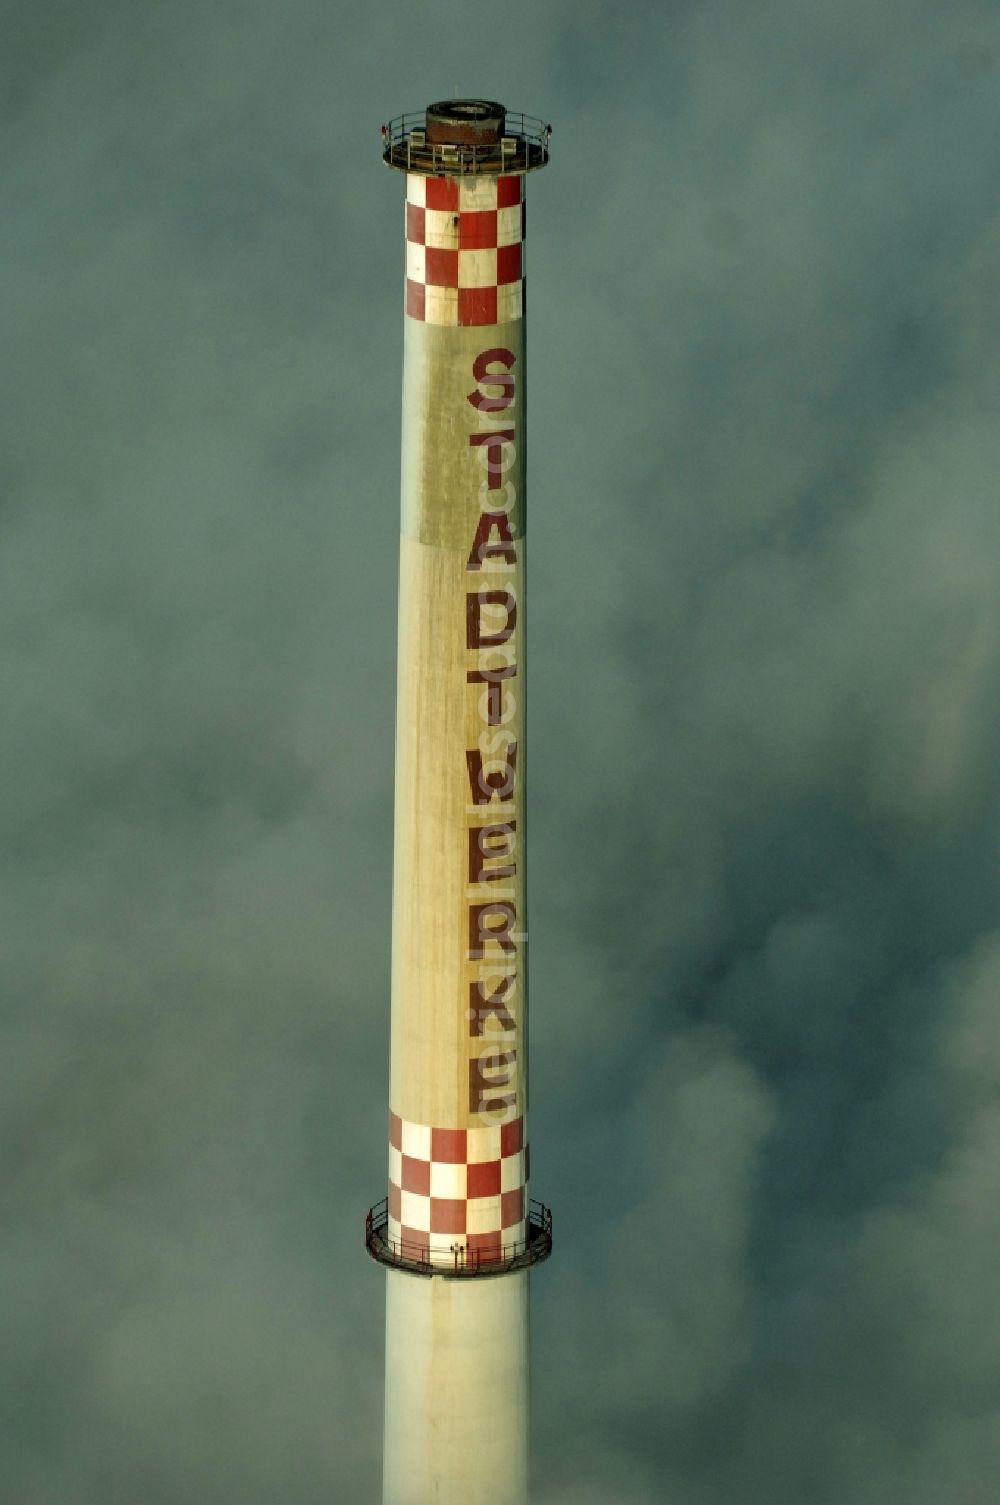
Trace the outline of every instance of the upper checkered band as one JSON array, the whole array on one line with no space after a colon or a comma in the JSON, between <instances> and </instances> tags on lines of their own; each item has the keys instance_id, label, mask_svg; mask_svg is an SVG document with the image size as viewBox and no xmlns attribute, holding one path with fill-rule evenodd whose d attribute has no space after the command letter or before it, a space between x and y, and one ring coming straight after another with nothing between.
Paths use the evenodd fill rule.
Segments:
<instances>
[{"instance_id":1,"label":"upper checkered band","mask_svg":"<svg viewBox=\"0 0 1000 1505\"><path fill-rule=\"evenodd\" d=\"M463 1129L441 1129L410 1122L390 1113L388 1240L407 1258L428 1258L432 1264L447 1266L468 1253L482 1263L504 1259L523 1249L526 1236L526 1185L528 1178L528 1152L523 1140L524 1118L501 1125Z\"/></svg>"},{"instance_id":2,"label":"upper checkered band","mask_svg":"<svg viewBox=\"0 0 1000 1505\"><path fill-rule=\"evenodd\" d=\"M407 176L406 227L406 313L428 323L456 326L491 325L521 318L524 306L524 249L525 209L522 176L429 177L413 173Z\"/></svg>"}]
</instances>

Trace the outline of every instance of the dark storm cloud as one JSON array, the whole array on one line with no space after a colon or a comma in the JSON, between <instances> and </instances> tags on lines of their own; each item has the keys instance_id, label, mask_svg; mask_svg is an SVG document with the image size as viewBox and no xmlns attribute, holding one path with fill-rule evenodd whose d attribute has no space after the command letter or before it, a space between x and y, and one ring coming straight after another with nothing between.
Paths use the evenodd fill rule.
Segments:
<instances>
[{"instance_id":1,"label":"dark storm cloud","mask_svg":"<svg viewBox=\"0 0 1000 1505\"><path fill-rule=\"evenodd\" d=\"M618 1178L560 1164L549 1173L574 1187L572 1272L542 1308L538 1388L566 1394L566 1331L585 1458L550 1465L572 1499L585 1478L610 1501L639 1461L649 1500L982 1498L995 1471L996 1362L970 1330L997 1299L988 1208L996 1202L992 1108L969 1112L970 1083L948 1060L962 993L952 974L992 947L997 915L997 546L994 427L995 219L988 140L995 39L972 12L944 20L925 8L902 35L860 11L797 33L785 16L710 17L692 52L684 110L672 125L661 205L628 241L626 309L606 300L596 359L574 361L592 403L608 368L623 383L635 349L649 352L622 419L610 419L604 490L584 479L591 455L576 447L577 499L595 536L603 499L617 508L598 570L578 534L569 547L608 615L563 619L561 646L586 668L559 700L567 747L596 746L591 801L605 816L597 842L573 813L581 788L555 781L536 820L561 831L562 883L547 845L534 869L536 1123L553 1088L570 1113L580 1076L552 1070L566 1024L550 1012L577 911L588 911L590 952L614 959L573 994L606 1020L579 1055L598 1054L599 1128L586 1150L622 1158ZM716 1098L688 1053L709 1027L731 1075ZM562 1427L546 1430L546 1461L558 1457ZM615 318L631 320L624 349L610 338ZM631 776L600 784L606 757ZM630 187L619 178L615 206L621 224ZM685 1122L670 1122L686 1098L698 1104ZM562 936L545 913L567 908Z\"/></svg>"},{"instance_id":2,"label":"dark storm cloud","mask_svg":"<svg viewBox=\"0 0 1000 1505\"><path fill-rule=\"evenodd\" d=\"M536 1450L539 1505L708 1505L799 1498L821 1505L979 1505L998 1474L1000 1369L987 1316L998 1304L998 657L997 22L986 4L707 6L514 5L499 22L448 4L351 16L309 6L21 8L11 19L4 104L0 813L4 1015L2 1475L15 1502L367 1499L378 1486L382 1283L358 1251L360 1219L384 1177L399 358L399 182L377 165L378 120L453 91L484 91L555 120L553 168L531 185L533 1166L537 1193L556 1204L559 1255L534 1283Z\"/></svg>"}]
</instances>

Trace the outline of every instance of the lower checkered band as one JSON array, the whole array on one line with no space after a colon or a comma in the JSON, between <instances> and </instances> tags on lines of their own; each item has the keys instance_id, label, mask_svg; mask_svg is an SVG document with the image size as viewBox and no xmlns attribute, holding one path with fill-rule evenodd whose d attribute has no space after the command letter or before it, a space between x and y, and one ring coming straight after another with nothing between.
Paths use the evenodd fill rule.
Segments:
<instances>
[{"instance_id":1,"label":"lower checkered band","mask_svg":"<svg viewBox=\"0 0 1000 1505\"><path fill-rule=\"evenodd\" d=\"M458 1259L475 1259L479 1264L500 1261L523 1249L526 1236L526 1186L528 1179L528 1150L523 1141L524 1118L501 1125L463 1129L436 1128L412 1122L390 1113L388 1240L405 1258L429 1260L433 1265L450 1266Z\"/></svg>"},{"instance_id":2,"label":"lower checkered band","mask_svg":"<svg viewBox=\"0 0 1000 1505\"><path fill-rule=\"evenodd\" d=\"M406 313L419 321L452 326L491 325L523 317L525 292L524 261L525 210L522 175L430 177L413 173L407 176L406 227Z\"/></svg>"}]
</instances>

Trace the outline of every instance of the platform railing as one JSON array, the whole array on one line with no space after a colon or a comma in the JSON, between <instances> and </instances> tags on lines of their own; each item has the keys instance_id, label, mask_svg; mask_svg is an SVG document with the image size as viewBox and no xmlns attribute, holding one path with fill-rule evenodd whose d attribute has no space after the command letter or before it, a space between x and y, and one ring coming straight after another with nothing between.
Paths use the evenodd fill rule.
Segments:
<instances>
[{"instance_id":1,"label":"platform railing","mask_svg":"<svg viewBox=\"0 0 1000 1505\"><path fill-rule=\"evenodd\" d=\"M490 143L460 144L428 142L426 138L426 111L415 111L398 116L381 128L383 161L397 170L449 176L490 172L523 173L544 166L549 157L548 144L553 128L538 117L511 111L506 113L504 134L498 141Z\"/></svg>"},{"instance_id":2,"label":"platform railing","mask_svg":"<svg viewBox=\"0 0 1000 1505\"><path fill-rule=\"evenodd\" d=\"M432 1250L422 1243L391 1239L388 1234L388 1206L386 1198L369 1209L365 1223L365 1245L370 1256L379 1263L418 1274L451 1277L486 1277L528 1267L547 1259L552 1249L552 1211L538 1200L528 1202L527 1235L524 1240L505 1244L495 1251L471 1250L456 1240L450 1251Z\"/></svg>"}]
</instances>

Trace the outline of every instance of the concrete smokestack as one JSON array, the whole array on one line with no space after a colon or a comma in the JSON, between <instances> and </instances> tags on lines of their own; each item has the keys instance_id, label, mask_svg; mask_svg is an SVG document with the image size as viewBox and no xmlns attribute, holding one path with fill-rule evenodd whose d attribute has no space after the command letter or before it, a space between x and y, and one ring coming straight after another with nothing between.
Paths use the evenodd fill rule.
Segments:
<instances>
[{"instance_id":1,"label":"concrete smokestack","mask_svg":"<svg viewBox=\"0 0 1000 1505\"><path fill-rule=\"evenodd\" d=\"M366 1248L387 1270L384 1505L525 1505L527 1497L529 1267L551 1251L551 1213L528 1197L524 680L525 658L525 176L548 161L548 126L489 101L454 99L383 127L383 160L406 175L406 255L388 1196L367 1215Z\"/></svg>"}]
</instances>

